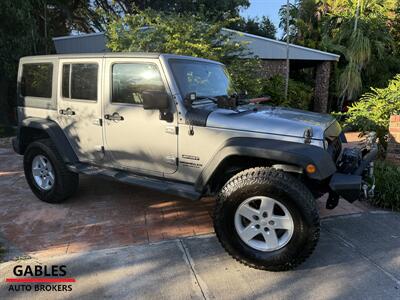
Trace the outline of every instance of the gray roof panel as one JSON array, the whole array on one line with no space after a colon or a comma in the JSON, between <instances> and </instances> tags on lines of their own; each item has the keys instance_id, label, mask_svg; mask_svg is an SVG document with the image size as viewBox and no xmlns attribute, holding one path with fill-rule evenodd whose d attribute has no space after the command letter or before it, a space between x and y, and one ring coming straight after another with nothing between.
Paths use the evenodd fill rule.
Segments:
<instances>
[{"instance_id":1,"label":"gray roof panel","mask_svg":"<svg viewBox=\"0 0 400 300\"><path fill-rule=\"evenodd\" d=\"M234 40L247 43L247 46L252 54L257 56L262 59L286 59L286 43L281 41L276 40L259 36L238 31L225 28L222 30L231 35ZM339 61L340 55L305 47L293 44L289 44L289 58L293 60L308 60L331 61Z\"/></svg>"}]
</instances>

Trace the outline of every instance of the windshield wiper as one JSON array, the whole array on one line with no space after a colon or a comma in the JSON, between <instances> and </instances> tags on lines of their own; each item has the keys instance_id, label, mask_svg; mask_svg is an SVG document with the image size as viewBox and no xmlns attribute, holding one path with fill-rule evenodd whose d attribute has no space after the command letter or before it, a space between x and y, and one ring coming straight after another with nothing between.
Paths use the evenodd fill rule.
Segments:
<instances>
[{"instance_id":1,"label":"windshield wiper","mask_svg":"<svg viewBox=\"0 0 400 300\"><path fill-rule=\"evenodd\" d=\"M217 98L210 96L198 96L197 95L196 100L209 100L216 104L218 103L218 102Z\"/></svg>"},{"instance_id":2,"label":"windshield wiper","mask_svg":"<svg viewBox=\"0 0 400 300\"><path fill-rule=\"evenodd\" d=\"M223 99L224 97L227 101L232 98L227 95L221 95L219 96L196 96L196 100L209 100L218 105L218 107L220 107L219 105L221 102L222 100L224 103ZM236 106L229 106L223 107L225 106L221 106L221 108L224 108L232 110L239 113L240 112Z\"/></svg>"}]
</instances>

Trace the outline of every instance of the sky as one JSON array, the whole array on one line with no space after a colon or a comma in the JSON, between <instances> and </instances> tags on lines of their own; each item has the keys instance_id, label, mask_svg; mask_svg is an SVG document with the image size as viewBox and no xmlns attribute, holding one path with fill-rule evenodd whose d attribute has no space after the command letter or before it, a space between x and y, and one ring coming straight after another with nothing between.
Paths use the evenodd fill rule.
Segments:
<instances>
[{"instance_id":1,"label":"sky","mask_svg":"<svg viewBox=\"0 0 400 300\"><path fill-rule=\"evenodd\" d=\"M251 6L247 9L242 11L240 15L247 17L247 16L254 17L261 17L264 15L269 17L274 24L278 30L277 38L278 38L282 35L282 30L279 30L279 21L280 21L279 17L278 12L280 8L283 4L286 4L286 0L250 0ZM291 1L293 4L293 0Z\"/></svg>"}]
</instances>

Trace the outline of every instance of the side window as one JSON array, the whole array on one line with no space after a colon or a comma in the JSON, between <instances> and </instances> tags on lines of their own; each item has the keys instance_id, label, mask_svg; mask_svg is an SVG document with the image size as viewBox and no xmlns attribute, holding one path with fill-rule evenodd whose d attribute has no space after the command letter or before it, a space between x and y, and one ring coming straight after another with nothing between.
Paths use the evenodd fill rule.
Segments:
<instances>
[{"instance_id":1,"label":"side window","mask_svg":"<svg viewBox=\"0 0 400 300\"><path fill-rule=\"evenodd\" d=\"M98 65L93 63L86 63L82 64L71 64L71 92L70 98L75 99L90 100L97 101L97 93L98 71Z\"/></svg>"},{"instance_id":2,"label":"side window","mask_svg":"<svg viewBox=\"0 0 400 300\"><path fill-rule=\"evenodd\" d=\"M114 103L143 104L142 92L147 90L158 91L165 91L165 87L158 69L155 64L147 63L122 63L112 65L112 97L111 101Z\"/></svg>"},{"instance_id":3,"label":"side window","mask_svg":"<svg viewBox=\"0 0 400 300\"><path fill-rule=\"evenodd\" d=\"M49 63L33 63L31 64L24 64L23 66L21 82L22 82L21 88L21 92L23 96L28 96L46 98L52 98L52 82L53 68L53 64Z\"/></svg>"},{"instance_id":4,"label":"side window","mask_svg":"<svg viewBox=\"0 0 400 300\"><path fill-rule=\"evenodd\" d=\"M66 98L70 98L70 64L64 64L62 70L62 97Z\"/></svg>"}]
</instances>

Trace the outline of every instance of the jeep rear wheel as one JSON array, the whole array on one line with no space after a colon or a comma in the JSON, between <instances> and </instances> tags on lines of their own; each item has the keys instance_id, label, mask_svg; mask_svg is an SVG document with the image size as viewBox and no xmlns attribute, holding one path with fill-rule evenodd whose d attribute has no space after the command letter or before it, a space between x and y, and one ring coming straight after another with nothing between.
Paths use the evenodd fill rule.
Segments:
<instances>
[{"instance_id":1,"label":"jeep rear wheel","mask_svg":"<svg viewBox=\"0 0 400 300\"><path fill-rule=\"evenodd\" d=\"M49 139L43 139L34 142L28 146L24 155L24 168L25 176L30 187L33 192L40 200L51 203L58 203L68 198L77 190L79 182L79 178L78 174L69 171L65 165L56 148Z\"/></svg>"},{"instance_id":2,"label":"jeep rear wheel","mask_svg":"<svg viewBox=\"0 0 400 300\"><path fill-rule=\"evenodd\" d=\"M229 180L222 189L218 196L214 217L214 225L217 236L221 243L228 253L240 262L254 268L272 271L281 271L293 269L311 255L318 241L320 228L318 211L313 196L303 183L286 173L270 168L261 167L244 170Z\"/></svg>"}]
</instances>

